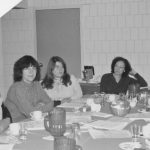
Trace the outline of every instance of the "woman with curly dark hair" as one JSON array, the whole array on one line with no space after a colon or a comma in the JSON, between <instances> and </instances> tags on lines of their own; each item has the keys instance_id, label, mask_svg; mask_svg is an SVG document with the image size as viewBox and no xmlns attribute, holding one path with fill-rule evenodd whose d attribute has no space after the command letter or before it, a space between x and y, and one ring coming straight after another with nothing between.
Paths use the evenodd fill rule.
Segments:
<instances>
[{"instance_id":1,"label":"woman with curly dark hair","mask_svg":"<svg viewBox=\"0 0 150 150\"><path fill-rule=\"evenodd\" d=\"M49 61L47 68L47 71L45 76L42 82L42 85L46 92L49 96L54 102L54 106L56 106L64 102L68 101L72 99L76 99L82 97L82 91L80 86L75 76L71 75L68 74L67 71L66 63L65 62L61 57L57 56L53 56Z\"/></svg>"},{"instance_id":2,"label":"woman with curly dark hair","mask_svg":"<svg viewBox=\"0 0 150 150\"><path fill-rule=\"evenodd\" d=\"M6 99L5 104L9 110L11 114L13 122L19 121L30 117L30 113L33 111L37 110L41 110L42 112L46 112L51 110L53 107L53 103L44 90L39 82L40 78L40 68L38 63L32 56L26 55L17 60L16 63L14 65L14 71L13 69L14 76L13 74L14 80L14 82L9 89Z\"/></svg>"},{"instance_id":3,"label":"woman with curly dark hair","mask_svg":"<svg viewBox=\"0 0 150 150\"><path fill-rule=\"evenodd\" d=\"M132 69L130 64L127 59L126 59L122 57L117 57L113 59L111 66L111 73L104 74L102 77L100 85L100 91L109 94L115 94L124 93L126 94L129 85L132 84L138 83L140 86L141 87L147 86L147 82L134 70ZM130 74L133 78L129 77Z\"/></svg>"}]
</instances>

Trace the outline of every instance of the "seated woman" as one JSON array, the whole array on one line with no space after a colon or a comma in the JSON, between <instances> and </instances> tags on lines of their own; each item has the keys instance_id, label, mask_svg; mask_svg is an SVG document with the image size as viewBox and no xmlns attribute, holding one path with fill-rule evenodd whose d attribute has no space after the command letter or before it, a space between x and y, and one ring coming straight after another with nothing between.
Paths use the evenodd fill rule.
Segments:
<instances>
[{"instance_id":1,"label":"seated woman","mask_svg":"<svg viewBox=\"0 0 150 150\"><path fill-rule=\"evenodd\" d=\"M31 56L26 55L22 57L14 64L14 71L13 69L14 77L14 82L9 89L5 102L5 104L11 114L13 122L19 121L30 117L30 113L33 111L37 110L41 110L42 112L46 112L51 110L53 107L53 103L46 93L43 89L41 85L38 81L40 80L40 68L38 62Z\"/></svg>"},{"instance_id":2,"label":"seated woman","mask_svg":"<svg viewBox=\"0 0 150 150\"><path fill-rule=\"evenodd\" d=\"M135 71L131 68L130 64L127 59L121 57L117 57L113 59L111 66L111 73L104 74L101 79L100 87L100 91L109 94L115 94L124 93L126 94L129 85L132 84L138 83L140 86L141 87L147 86L147 82ZM134 78L129 77L129 75L133 76Z\"/></svg>"},{"instance_id":3,"label":"seated woman","mask_svg":"<svg viewBox=\"0 0 150 150\"><path fill-rule=\"evenodd\" d=\"M50 59L47 67L47 71L45 76L42 82L42 85L46 92L53 101L54 99L54 107L62 103L60 102L64 102L70 99L77 99L81 97L82 97L82 91L80 86L77 80L73 75L69 75L67 72L67 69L66 64L63 59L57 56L55 56Z\"/></svg>"}]
</instances>

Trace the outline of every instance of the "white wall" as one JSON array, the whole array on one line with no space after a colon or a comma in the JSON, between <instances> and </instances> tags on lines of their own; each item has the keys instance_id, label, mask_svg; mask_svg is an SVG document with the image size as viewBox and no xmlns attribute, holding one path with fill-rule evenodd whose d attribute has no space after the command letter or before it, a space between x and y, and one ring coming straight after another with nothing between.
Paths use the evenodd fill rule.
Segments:
<instances>
[{"instance_id":1,"label":"white wall","mask_svg":"<svg viewBox=\"0 0 150 150\"><path fill-rule=\"evenodd\" d=\"M149 67L150 65L150 1L148 0L81 0L28 0L28 4L31 9L19 10L14 10L12 11L2 18L2 23L3 43L4 56L5 80L5 90L6 92L8 87L12 82L12 67L15 60L19 57L24 54L31 54L36 56L36 45L35 39L36 39L34 19L34 9L41 9L48 8L50 9L70 7L81 7L81 45L82 63L82 67L85 65L94 65L96 73L101 75L107 72L110 72L110 66L112 59L116 56L122 56L127 58L131 63L133 68L143 76L148 82L150 85L150 77L149 79L150 71Z\"/></svg>"},{"instance_id":2,"label":"white wall","mask_svg":"<svg viewBox=\"0 0 150 150\"><path fill-rule=\"evenodd\" d=\"M13 80L13 66L15 61L22 56L28 54L36 57L35 38L35 21L34 13L32 9L19 9L17 10L13 10L11 11L2 18L2 27L3 41L3 45L4 73L4 83L5 81L4 89L5 96L6 94L8 89L11 84L12 84Z\"/></svg>"},{"instance_id":3,"label":"white wall","mask_svg":"<svg viewBox=\"0 0 150 150\"><path fill-rule=\"evenodd\" d=\"M4 96L4 87L3 89L4 85L4 84L3 80L4 78L3 71L3 55L2 42L2 29L1 31L2 27L1 21L2 22L0 18L0 96Z\"/></svg>"}]
</instances>

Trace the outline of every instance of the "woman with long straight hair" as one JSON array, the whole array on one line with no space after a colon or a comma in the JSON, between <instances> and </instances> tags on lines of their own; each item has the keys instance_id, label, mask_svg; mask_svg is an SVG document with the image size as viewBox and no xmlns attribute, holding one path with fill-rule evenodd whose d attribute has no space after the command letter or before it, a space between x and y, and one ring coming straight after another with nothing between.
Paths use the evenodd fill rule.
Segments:
<instances>
[{"instance_id":1,"label":"woman with long straight hair","mask_svg":"<svg viewBox=\"0 0 150 150\"><path fill-rule=\"evenodd\" d=\"M47 68L47 71L45 76L42 82L42 85L44 89L49 96L54 102L54 106L56 106L64 102L80 98L82 97L82 91L80 86L77 80L74 75L70 75L67 71L66 63L65 62L61 57L57 56L52 56L54 57L50 58Z\"/></svg>"}]
</instances>

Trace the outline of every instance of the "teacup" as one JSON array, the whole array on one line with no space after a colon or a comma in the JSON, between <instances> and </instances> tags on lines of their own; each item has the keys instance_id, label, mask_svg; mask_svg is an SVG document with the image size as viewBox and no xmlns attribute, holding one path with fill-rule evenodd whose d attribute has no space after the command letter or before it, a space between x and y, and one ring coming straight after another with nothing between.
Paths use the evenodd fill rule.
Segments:
<instances>
[{"instance_id":1,"label":"teacup","mask_svg":"<svg viewBox=\"0 0 150 150\"><path fill-rule=\"evenodd\" d=\"M20 134L20 124L18 123L11 123L9 126L10 134L16 136Z\"/></svg>"},{"instance_id":2,"label":"teacup","mask_svg":"<svg viewBox=\"0 0 150 150\"><path fill-rule=\"evenodd\" d=\"M42 116L42 111L34 111L30 113L31 119L35 120L33 121L38 121L42 119L43 115Z\"/></svg>"}]
</instances>

